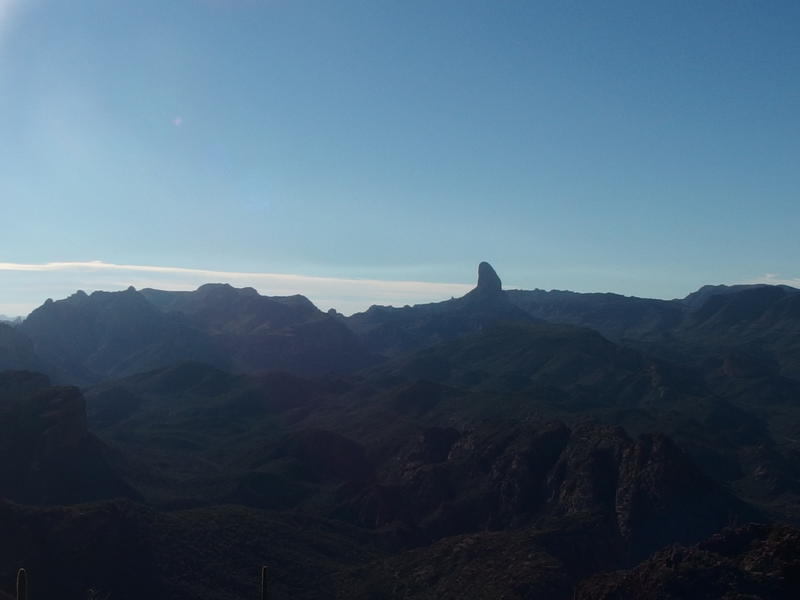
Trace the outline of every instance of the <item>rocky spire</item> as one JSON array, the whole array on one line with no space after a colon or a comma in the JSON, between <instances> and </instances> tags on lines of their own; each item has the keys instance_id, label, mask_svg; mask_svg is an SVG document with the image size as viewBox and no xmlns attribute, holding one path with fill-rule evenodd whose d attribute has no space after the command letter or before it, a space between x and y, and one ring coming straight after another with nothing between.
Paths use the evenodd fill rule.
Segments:
<instances>
[{"instance_id":1,"label":"rocky spire","mask_svg":"<svg viewBox=\"0 0 800 600\"><path fill-rule=\"evenodd\" d=\"M501 281L494 269L488 262L480 262L478 269L478 277L477 290L488 292L497 292L501 291Z\"/></svg>"}]
</instances>

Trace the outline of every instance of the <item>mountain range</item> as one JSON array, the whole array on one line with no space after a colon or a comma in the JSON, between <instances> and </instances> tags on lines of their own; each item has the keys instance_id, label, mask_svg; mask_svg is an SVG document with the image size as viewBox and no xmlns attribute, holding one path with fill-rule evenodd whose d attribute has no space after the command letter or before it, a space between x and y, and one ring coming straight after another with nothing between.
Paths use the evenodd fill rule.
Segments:
<instances>
[{"instance_id":1,"label":"mountain range","mask_svg":"<svg viewBox=\"0 0 800 600\"><path fill-rule=\"evenodd\" d=\"M800 582L793 574L800 556L800 293L787 286L706 286L683 299L670 301L573 292L505 290L491 265L480 263L476 288L459 299L400 308L374 306L353 316L321 311L303 296L265 297L251 289L211 283L189 293L147 289L83 294L45 303L17 325L0 324L0 488L4 536L0 543L0 589L10 588L16 566L41 574L40 591L78 599L91 587L115 598L245 598L254 594L258 566L270 564L274 598L774 598L795 597Z\"/></svg>"},{"instance_id":2,"label":"mountain range","mask_svg":"<svg viewBox=\"0 0 800 600\"><path fill-rule=\"evenodd\" d=\"M266 297L249 288L236 289L226 284L207 284L192 292L173 292L149 289L86 293L80 291L63 300L45 302L15 328L15 344L30 344L44 371L59 382L89 384L187 360L197 360L236 372L283 370L300 374L354 371L392 356L455 338L496 322L546 322L589 327L610 340L679 362L695 362L732 350L741 350L777 364L783 372L798 376L799 350L797 333L800 320L800 295L795 287L759 285L705 286L682 300L665 301L606 294L532 290L502 290L499 277L488 263L480 263L478 286L464 297L436 303L399 308L376 306L346 318L332 310L324 314L303 296ZM13 368L31 358L29 350L20 348L15 355L0 356L0 367ZM7 325L0 333L0 341L12 337Z\"/></svg>"}]
</instances>

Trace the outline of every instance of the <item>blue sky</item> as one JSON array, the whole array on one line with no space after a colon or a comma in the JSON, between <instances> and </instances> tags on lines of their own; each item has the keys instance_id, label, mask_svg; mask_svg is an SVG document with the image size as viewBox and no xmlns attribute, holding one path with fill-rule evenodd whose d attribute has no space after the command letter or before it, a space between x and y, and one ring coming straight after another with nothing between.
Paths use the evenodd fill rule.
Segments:
<instances>
[{"instance_id":1,"label":"blue sky","mask_svg":"<svg viewBox=\"0 0 800 600\"><path fill-rule=\"evenodd\" d=\"M0 313L23 314L43 300L73 291L152 285L183 290L209 278L258 287L263 293L305 293L318 304L351 312L375 302L395 304L447 298L469 287L479 261L492 261L507 287L608 291L664 298L682 296L704 284L800 279L800 4L796 2L631 2L228 0L0 0L0 206L5 224L0 242ZM86 266L91 261L148 268Z\"/></svg>"}]
</instances>

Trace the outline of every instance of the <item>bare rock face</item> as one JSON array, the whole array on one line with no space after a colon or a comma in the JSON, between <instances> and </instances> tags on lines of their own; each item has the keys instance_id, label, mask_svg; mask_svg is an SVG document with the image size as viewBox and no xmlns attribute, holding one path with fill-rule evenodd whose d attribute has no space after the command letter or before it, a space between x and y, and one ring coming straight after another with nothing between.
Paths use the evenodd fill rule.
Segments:
<instances>
[{"instance_id":1,"label":"bare rock face","mask_svg":"<svg viewBox=\"0 0 800 600\"><path fill-rule=\"evenodd\" d=\"M487 262L480 262L478 269L478 281L476 289L488 292L500 292L502 288L501 280L492 266Z\"/></svg>"},{"instance_id":2,"label":"bare rock face","mask_svg":"<svg viewBox=\"0 0 800 600\"><path fill-rule=\"evenodd\" d=\"M136 495L112 471L105 459L105 446L88 432L84 397L77 387L51 387L46 377L28 372L11 371L0 373L0 387L6 392L0 395L0 496L19 502L34 504L64 504L109 497Z\"/></svg>"},{"instance_id":3,"label":"bare rock face","mask_svg":"<svg viewBox=\"0 0 800 600\"><path fill-rule=\"evenodd\" d=\"M732 516L748 518L750 509L703 475L680 449L664 435L647 435L633 440L619 427L585 424L570 429L558 422L546 425L506 427L486 426L474 431L459 432L452 429L426 429L414 447L383 480L352 499L351 512L363 526L385 528L401 522L413 543L488 529L499 530L539 525L559 532L575 525L604 532L604 538L612 541L618 556L639 560L674 539L692 543L724 527ZM553 543L558 553L569 555L572 550L561 548L557 539ZM608 558L604 549L595 556L598 565Z\"/></svg>"},{"instance_id":4,"label":"bare rock face","mask_svg":"<svg viewBox=\"0 0 800 600\"><path fill-rule=\"evenodd\" d=\"M570 440L548 478L550 509L552 517L587 519L606 523L617 532L632 558L641 558L673 540L695 541L722 528L732 519L752 516L747 507L706 477L668 437L660 434L648 434L633 440L619 427L579 425L571 431Z\"/></svg>"}]
</instances>

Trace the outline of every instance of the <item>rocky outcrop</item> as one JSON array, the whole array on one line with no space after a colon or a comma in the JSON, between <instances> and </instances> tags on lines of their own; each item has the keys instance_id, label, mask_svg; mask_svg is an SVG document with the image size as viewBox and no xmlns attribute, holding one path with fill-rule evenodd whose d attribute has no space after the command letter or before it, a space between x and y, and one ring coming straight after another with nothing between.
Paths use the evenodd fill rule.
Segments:
<instances>
[{"instance_id":1,"label":"rocky outcrop","mask_svg":"<svg viewBox=\"0 0 800 600\"><path fill-rule=\"evenodd\" d=\"M481 262L478 271L478 281L476 287L464 296L441 302L396 308L387 306L373 306L366 312L353 315L344 320L373 352L389 356L451 340L482 330L499 322L528 323L539 321L511 303L502 289L500 278L489 263Z\"/></svg>"},{"instance_id":2,"label":"rocky outcrop","mask_svg":"<svg viewBox=\"0 0 800 600\"><path fill-rule=\"evenodd\" d=\"M613 515L613 525L632 557L642 557L672 541L695 541L719 530L730 522L753 516L754 512L705 476L669 438L660 434L643 435L632 441L621 428L582 426L573 430L570 442L553 470L556 475L549 480L552 514L603 520Z\"/></svg>"},{"instance_id":3,"label":"rocky outcrop","mask_svg":"<svg viewBox=\"0 0 800 600\"><path fill-rule=\"evenodd\" d=\"M487 262L480 262L478 269L478 278L476 290L486 293L496 293L501 291L502 287L501 280L492 266Z\"/></svg>"},{"instance_id":4,"label":"rocky outcrop","mask_svg":"<svg viewBox=\"0 0 800 600\"><path fill-rule=\"evenodd\" d=\"M6 497L19 502L42 504L72 503L97 498L135 495L114 473L107 461L103 444L87 431L85 401L79 389L72 387L50 387L46 378L40 375L26 372L0 372L0 386L5 392L0 397L0 497Z\"/></svg>"},{"instance_id":5,"label":"rocky outcrop","mask_svg":"<svg viewBox=\"0 0 800 600\"><path fill-rule=\"evenodd\" d=\"M631 439L619 428L586 424L570 429L561 423L533 426L485 426L469 433L439 428L425 430L397 465L378 483L353 498L346 513L364 526L401 531L413 543L425 543L446 536L472 532L533 526L563 530L575 524L604 530L605 542L616 545L620 557L641 558L667 543L678 540L694 542L720 529L733 519L750 517L752 510L705 477L669 439L658 434Z\"/></svg>"}]
</instances>

